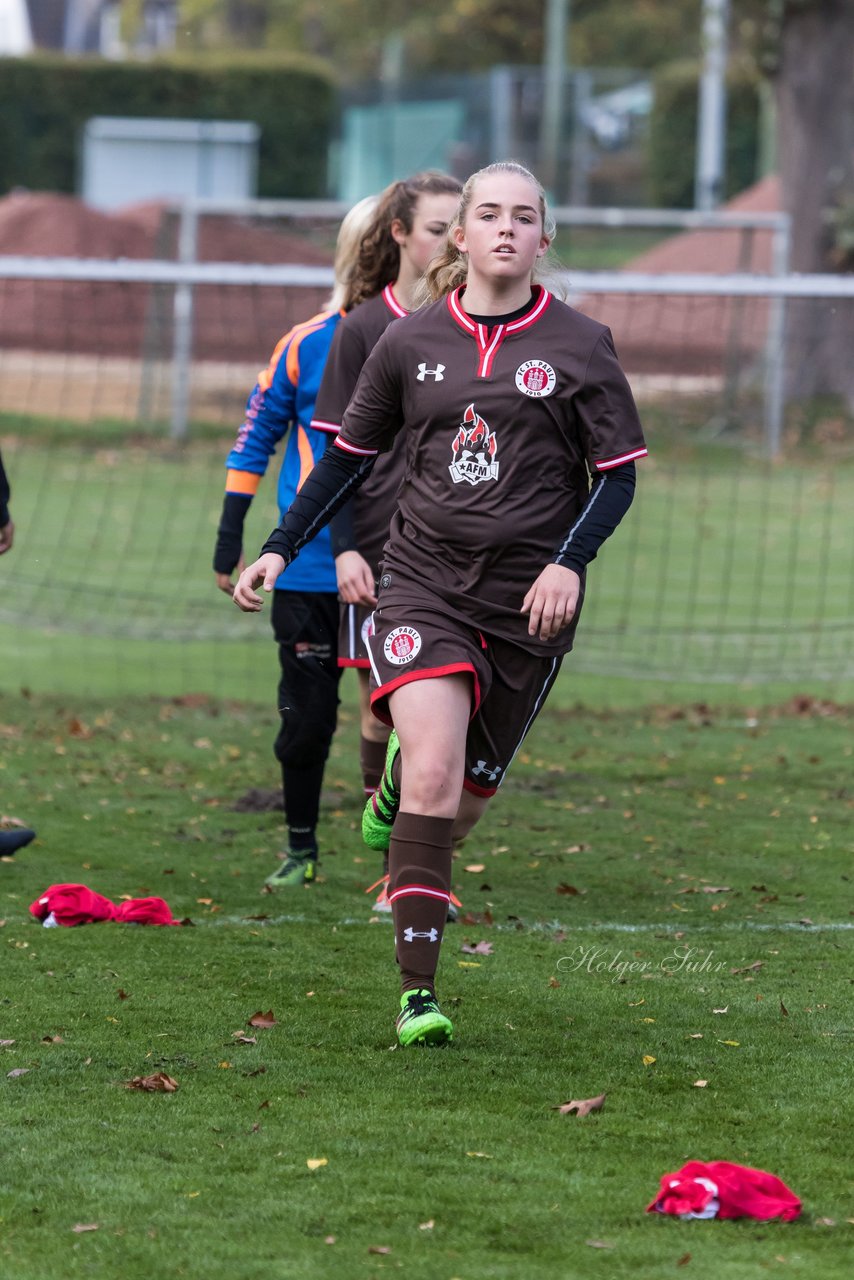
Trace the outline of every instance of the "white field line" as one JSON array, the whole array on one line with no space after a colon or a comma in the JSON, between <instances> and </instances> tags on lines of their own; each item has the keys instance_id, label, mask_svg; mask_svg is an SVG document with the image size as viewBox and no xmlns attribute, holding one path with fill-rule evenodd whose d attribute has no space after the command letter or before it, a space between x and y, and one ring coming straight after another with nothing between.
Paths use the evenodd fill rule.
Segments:
<instances>
[{"instance_id":1,"label":"white field line","mask_svg":"<svg viewBox=\"0 0 854 1280\"><path fill-rule=\"evenodd\" d=\"M562 921L554 920L546 923L538 922L523 924L521 931L512 923L499 923L483 927L498 932L554 933L563 930L573 934L594 933L634 933L662 932L670 934L708 932L797 932L805 934L854 930L854 921L834 922L807 925L794 922L723 921L712 923L671 922L634 924L619 922L595 922L576 925ZM194 925L227 925L269 927L274 925L315 923L320 927L328 927L330 923L305 915L285 914L261 920L254 920L241 916L217 916L194 920ZM363 917L345 917L332 922L336 927L364 926L373 923L391 923L391 916L387 914L374 917L367 914ZM467 928L475 928L480 926L463 926Z\"/></svg>"}]
</instances>

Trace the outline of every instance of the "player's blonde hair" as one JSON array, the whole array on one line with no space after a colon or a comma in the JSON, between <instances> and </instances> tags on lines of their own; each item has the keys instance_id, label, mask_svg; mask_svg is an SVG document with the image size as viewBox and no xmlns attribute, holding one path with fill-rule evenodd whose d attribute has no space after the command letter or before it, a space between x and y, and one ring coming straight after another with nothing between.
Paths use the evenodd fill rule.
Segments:
<instances>
[{"instance_id":1,"label":"player's blonde hair","mask_svg":"<svg viewBox=\"0 0 854 1280\"><path fill-rule=\"evenodd\" d=\"M332 292L324 305L324 309L350 311L355 304L355 278L361 244L374 216L379 198L375 195L368 195L358 202L348 211L341 223L337 237L334 264L335 281Z\"/></svg>"},{"instance_id":2,"label":"player's blonde hair","mask_svg":"<svg viewBox=\"0 0 854 1280\"><path fill-rule=\"evenodd\" d=\"M400 269L400 248L391 233L392 224L399 221L407 234L411 232L418 199L422 195L460 195L463 186L456 178L437 170L427 170L390 184L378 197L373 219L363 238L353 280L354 305L377 295L388 285L397 279Z\"/></svg>"},{"instance_id":3,"label":"player's blonde hair","mask_svg":"<svg viewBox=\"0 0 854 1280\"><path fill-rule=\"evenodd\" d=\"M555 223L548 210L544 189L536 177L525 167L513 161L503 161L490 164L471 175L464 184L457 213L449 225L446 247L431 263L424 276L423 287L428 300L435 301L467 282L468 258L455 244L453 234L455 229L463 226L468 210L471 205L475 188L480 179L495 175L512 175L524 178L532 184L537 191L540 216L544 235L551 243L555 233ZM555 274L556 267L544 259L537 259L532 276L533 281Z\"/></svg>"}]
</instances>

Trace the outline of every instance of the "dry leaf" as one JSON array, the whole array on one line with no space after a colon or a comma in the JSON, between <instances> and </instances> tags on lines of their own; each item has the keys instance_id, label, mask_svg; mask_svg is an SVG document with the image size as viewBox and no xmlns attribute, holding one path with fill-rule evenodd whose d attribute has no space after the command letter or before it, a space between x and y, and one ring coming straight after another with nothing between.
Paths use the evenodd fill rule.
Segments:
<instances>
[{"instance_id":1,"label":"dry leaf","mask_svg":"<svg viewBox=\"0 0 854 1280\"><path fill-rule=\"evenodd\" d=\"M257 1037L251 1036L247 1036L242 1032L232 1033L235 1043L240 1044L254 1045L258 1043Z\"/></svg>"},{"instance_id":2,"label":"dry leaf","mask_svg":"<svg viewBox=\"0 0 854 1280\"><path fill-rule=\"evenodd\" d=\"M588 1240L584 1242L588 1247L604 1249L613 1248L614 1244L611 1242L607 1242L599 1240Z\"/></svg>"},{"instance_id":3,"label":"dry leaf","mask_svg":"<svg viewBox=\"0 0 854 1280\"><path fill-rule=\"evenodd\" d=\"M487 941L480 941L473 946L465 942L461 947L461 952L469 954L490 955L493 951L493 945Z\"/></svg>"},{"instance_id":4,"label":"dry leaf","mask_svg":"<svg viewBox=\"0 0 854 1280\"><path fill-rule=\"evenodd\" d=\"M555 892L560 895L579 896L581 891L574 886L564 882L562 882L556 887Z\"/></svg>"},{"instance_id":5,"label":"dry leaf","mask_svg":"<svg viewBox=\"0 0 854 1280\"><path fill-rule=\"evenodd\" d=\"M550 1108L558 1111L562 1115L575 1113L578 1117L584 1117L592 1112L601 1110L605 1101L606 1093L596 1097L579 1101L575 1100Z\"/></svg>"},{"instance_id":6,"label":"dry leaf","mask_svg":"<svg viewBox=\"0 0 854 1280\"><path fill-rule=\"evenodd\" d=\"M548 985L552 988L559 988L561 984L557 978L553 976L549 979L549 983Z\"/></svg>"},{"instance_id":7,"label":"dry leaf","mask_svg":"<svg viewBox=\"0 0 854 1280\"><path fill-rule=\"evenodd\" d=\"M782 1016L789 1016L788 1011L781 999L780 1004L780 1011Z\"/></svg>"},{"instance_id":8,"label":"dry leaf","mask_svg":"<svg viewBox=\"0 0 854 1280\"><path fill-rule=\"evenodd\" d=\"M480 962L466 961L458 961L458 967L465 968L472 968L481 967Z\"/></svg>"},{"instance_id":9,"label":"dry leaf","mask_svg":"<svg viewBox=\"0 0 854 1280\"><path fill-rule=\"evenodd\" d=\"M493 1156L479 1151L467 1151L466 1153L467 1157L478 1158L493 1159Z\"/></svg>"},{"instance_id":10,"label":"dry leaf","mask_svg":"<svg viewBox=\"0 0 854 1280\"><path fill-rule=\"evenodd\" d=\"M692 1039L703 1038L703 1033L689 1033L687 1037Z\"/></svg>"},{"instance_id":11,"label":"dry leaf","mask_svg":"<svg viewBox=\"0 0 854 1280\"><path fill-rule=\"evenodd\" d=\"M19 1069L14 1069L7 1074L7 1078L11 1079L19 1077L29 1073L29 1069L21 1068L17 1068Z\"/></svg>"},{"instance_id":12,"label":"dry leaf","mask_svg":"<svg viewBox=\"0 0 854 1280\"><path fill-rule=\"evenodd\" d=\"M169 1093L175 1092L179 1088L178 1081L162 1071L146 1076L138 1076L125 1083L127 1088L142 1091L153 1091Z\"/></svg>"},{"instance_id":13,"label":"dry leaf","mask_svg":"<svg viewBox=\"0 0 854 1280\"><path fill-rule=\"evenodd\" d=\"M836 1220L828 1217L815 1218L815 1225L830 1227L836 1226Z\"/></svg>"},{"instance_id":14,"label":"dry leaf","mask_svg":"<svg viewBox=\"0 0 854 1280\"><path fill-rule=\"evenodd\" d=\"M61 1044L65 1043L62 1037L58 1035L53 1036L43 1036L41 1042L47 1044Z\"/></svg>"},{"instance_id":15,"label":"dry leaf","mask_svg":"<svg viewBox=\"0 0 854 1280\"><path fill-rule=\"evenodd\" d=\"M698 1080L693 1083L693 1087L701 1088L705 1088L708 1084L708 1080Z\"/></svg>"},{"instance_id":16,"label":"dry leaf","mask_svg":"<svg viewBox=\"0 0 854 1280\"><path fill-rule=\"evenodd\" d=\"M90 1223L86 1224L77 1224L72 1227L72 1231L75 1233L81 1233L95 1231L99 1229L100 1225L99 1223Z\"/></svg>"},{"instance_id":17,"label":"dry leaf","mask_svg":"<svg viewBox=\"0 0 854 1280\"><path fill-rule=\"evenodd\" d=\"M277 1024L272 1009L265 1013L259 1010L249 1018L248 1023L249 1026L261 1029L268 1029Z\"/></svg>"},{"instance_id":18,"label":"dry leaf","mask_svg":"<svg viewBox=\"0 0 854 1280\"><path fill-rule=\"evenodd\" d=\"M10 1047L12 1046L17 1042L13 1039L0 1039L0 1047Z\"/></svg>"},{"instance_id":19,"label":"dry leaf","mask_svg":"<svg viewBox=\"0 0 854 1280\"><path fill-rule=\"evenodd\" d=\"M656 1057L649 1055L644 1055L642 1060L644 1065L646 1066L654 1064L656 1061Z\"/></svg>"},{"instance_id":20,"label":"dry leaf","mask_svg":"<svg viewBox=\"0 0 854 1280\"><path fill-rule=\"evenodd\" d=\"M314 1159L307 1159L306 1163L308 1168L312 1171L325 1166L329 1163L327 1158L316 1158Z\"/></svg>"},{"instance_id":21,"label":"dry leaf","mask_svg":"<svg viewBox=\"0 0 854 1280\"><path fill-rule=\"evenodd\" d=\"M479 863L473 863L465 866L464 870L469 873L477 874L481 873L486 869L485 864Z\"/></svg>"},{"instance_id":22,"label":"dry leaf","mask_svg":"<svg viewBox=\"0 0 854 1280\"><path fill-rule=\"evenodd\" d=\"M712 1011L715 1014L726 1014L728 1011L728 1005L720 1008L713 1008Z\"/></svg>"},{"instance_id":23,"label":"dry leaf","mask_svg":"<svg viewBox=\"0 0 854 1280\"><path fill-rule=\"evenodd\" d=\"M691 1260L692 1256L690 1252L685 1252L677 1261L676 1266L683 1266L688 1264Z\"/></svg>"},{"instance_id":24,"label":"dry leaf","mask_svg":"<svg viewBox=\"0 0 854 1280\"><path fill-rule=\"evenodd\" d=\"M433 1230L435 1223L432 1219L420 1224L419 1225L419 1229L423 1231L426 1230Z\"/></svg>"},{"instance_id":25,"label":"dry leaf","mask_svg":"<svg viewBox=\"0 0 854 1280\"><path fill-rule=\"evenodd\" d=\"M368 1250L369 1254L382 1255L387 1255L391 1253L391 1248L388 1246L383 1246L371 1245Z\"/></svg>"},{"instance_id":26,"label":"dry leaf","mask_svg":"<svg viewBox=\"0 0 854 1280\"><path fill-rule=\"evenodd\" d=\"M741 968L734 968L730 971L732 975L734 975L761 970L764 962L760 961L757 961L749 965Z\"/></svg>"},{"instance_id":27,"label":"dry leaf","mask_svg":"<svg viewBox=\"0 0 854 1280\"><path fill-rule=\"evenodd\" d=\"M331 1235L324 1238L324 1243L328 1245L332 1245L336 1243L337 1238Z\"/></svg>"},{"instance_id":28,"label":"dry leaf","mask_svg":"<svg viewBox=\"0 0 854 1280\"><path fill-rule=\"evenodd\" d=\"M733 1040L719 1040L716 1042L726 1045L734 1047L740 1047L740 1042Z\"/></svg>"},{"instance_id":29,"label":"dry leaf","mask_svg":"<svg viewBox=\"0 0 854 1280\"><path fill-rule=\"evenodd\" d=\"M702 887L702 892L708 894L714 894L726 892L732 892L731 887L725 886L717 886L715 887L706 885Z\"/></svg>"}]
</instances>

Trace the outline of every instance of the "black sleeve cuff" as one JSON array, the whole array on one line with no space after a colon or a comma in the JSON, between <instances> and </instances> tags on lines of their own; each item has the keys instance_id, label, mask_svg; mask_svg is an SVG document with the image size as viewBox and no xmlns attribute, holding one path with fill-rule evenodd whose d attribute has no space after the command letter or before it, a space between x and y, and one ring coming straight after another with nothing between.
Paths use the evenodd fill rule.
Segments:
<instances>
[{"instance_id":1,"label":"black sleeve cuff","mask_svg":"<svg viewBox=\"0 0 854 1280\"><path fill-rule=\"evenodd\" d=\"M249 495L225 493L217 536L213 564L214 572L219 573L230 574L238 563L242 549L244 521L252 499Z\"/></svg>"}]
</instances>

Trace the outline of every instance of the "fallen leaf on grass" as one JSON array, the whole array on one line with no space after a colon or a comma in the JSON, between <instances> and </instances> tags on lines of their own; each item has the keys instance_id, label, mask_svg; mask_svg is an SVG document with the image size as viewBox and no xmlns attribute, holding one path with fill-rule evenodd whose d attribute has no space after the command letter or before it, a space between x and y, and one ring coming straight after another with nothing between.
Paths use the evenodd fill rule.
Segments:
<instances>
[{"instance_id":1,"label":"fallen leaf on grass","mask_svg":"<svg viewBox=\"0 0 854 1280\"><path fill-rule=\"evenodd\" d=\"M258 1011L249 1018L248 1025L255 1028L264 1029L268 1029L275 1025L277 1021L272 1010L265 1012Z\"/></svg>"},{"instance_id":2,"label":"fallen leaf on grass","mask_svg":"<svg viewBox=\"0 0 854 1280\"><path fill-rule=\"evenodd\" d=\"M327 1158L306 1159L307 1167L312 1171L325 1166L329 1163Z\"/></svg>"},{"instance_id":3,"label":"fallen leaf on grass","mask_svg":"<svg viewBox=\"0 0 854 1280\"><path fill-rule=\"evenodd\" d=\"M381 1246L373 1245L368 1248L369 1254L380 1255L387 1255L391 1253L391 1248L388 1246Z\"/></svg>"},{"instance_id":4,"label":"fallen leaf on grass","mask_svg":"<svg viewBox=\"0 0 854 1280\"><path fill-rule=\"evenodd\" d=\"M556 887L555 892L560 895L575 896L579 896L582 892L576 887L565 882L562 882Z\"/></svg>"},{"instance_id":5,"label":"fallen leaf on grass","mask_svg":"<svg viewBox=\"0 0 854 1280\"><path fill-rule=\"evenodd\" d=\"M599 1240L588 1240L584 1242L588 1247L606 1249L613 1248L615 1245L611 1242L607 1242Z\"/></svg>"},{"instance_id":6,"label":"fallen leaf on grass","mask_svg":"<svg viewBox=\"0 0 854 1280\"><path fill-rule=\"evenodd\" d=\"M479 863L473 863L465 866L464 870L469 873L476 874L482 873L486 869L485 864Z\"/></svg>"},{"instance_id":7,"label":"fallen leaf on grass","mask_svg":"<svg viewBox=\"0 0 854 1280\"><path fill-rule=\"evenodd\" d=\"M686 1038L693 1038L691 1039L703 1038L703 1033L689 1033Z\"/></svg>"},{"instance_id":8,"label":"fallen leaf on grass","mask_svg":"<svg viewBox=\"0 0 854 1280\"><path fill-rule=\"evenodd\" d=\"M419 1229L423 1231L428 1230L433 1230L435 1223L432 1219L420 1224L419 1225Z\"/></svg>"},{"instance_id":9,"label":"fallen leaf on grass","mask_svg":"<svg viewBox=\"0 0 854 1280\"><path fill-rule=\"evenodd\" d=\"M716 1042L726 1045L734 1047L740 1047L740 1042L733 1040L719 1040Z\"/></svg>"},{"instance_id":10,"label":"fallen leaf on grass","mask_svg":"<svg viewBox=\"0 0 854 1280\"><path fill-rule=\"evenodd\" d=\"M712 1010L713 1014L726 1014L728 1011L728 1005L720 1008L713 1008Z\"/></svg>"},{"instance_id":11,"label":"fallen leaf on grass","mask_svg":"<svg viewBox=\"0 0 854 1280\"><path fill-rule=\"evenodd\" d=\"M124 1086L130 1089L144 1091L153 1091L169 1093L175 1092L179 1088L178 1081L162 1071L145 1076L137 1076L126 1082Z\"/></svg>"},{"instance_id":12,"label":"fallen leaf on grass","mask_svg":"<svg viewBox=\"0 0 854 1280\"><path fill-rule=\"evenodd\" d=\"M465 968L470 968L481 967L480 962L464 961L458 961L458 967Z\"/></svg>"},{"instance_id":13,"label":"fallen leaf on grass","mask_svg":"<svg viewBox=\"0 0 854 1280\"><path fill-rule=\"evenodd\" d=\"M100 1225L99 1223L90 1223L86 1224L75 1224L72 1228L73 1233L81 1233L95 1231L99 1229Z\"/></svg>"},{"instance_id":14,"label":"fallen leaf on grass","mask_svg":"<svg viewBox=\"0 0 854 1280\"><path fill-rule=\"evenodd\" d=\"M782 1016L789 1016L788 1011L781 999L780 1004L780 1011Z\"/></svg>"},{"instance_id":15,"label":"fallen leaf on grass","mask_svg":"<svg viewBox=\"0 0 854 1280\"><path fill-rule=\"evenodd\" d=\"M714 894L728 892L732 892L731 887L725 886L709 886L707 885L702 887L701 892L708 894Z\"/></svg>"},{"instance_id":16,"label":"fallen leaf on grass","mask_svg":"<svg viewBox=\"0 0 854 1280\"><path fill-rule=\"evenodd\" d=\"M332 1245L336 1243L337 1238L331 1235L324 1238L324 1243L328 1245Z\"/></svg>"},{"instance_id":17,"label":"fallen leaf on grass","mask_svg":"<svg viewBox=\"0 0 854 1280\"><path fill-rule=\"evenodd\" d=\"M685 1252L677 1261L676 1266L682 1266L686 1265L691 1261L692 1255L690 1252Z\"/></svg>"},{"instance_id":18,"label":"fallen leaf on grass","mask_svg":"<svg viewBox=\"0 0 854 1280\"><path fill-rule=\"evenodd\" d=\"M45 1044L63 1044L65 1043L62 1037L58 1035L52 1036L46 1036L43 1037L41 1042Z\"/></svg>"},{"instance_id":19,"label":"fallen leaf on grass","mask_svg":"<svg viewBox=\"0 0 854 1280\"><path fill-rule=\"evenodd\" d=\"M0 1039L0 1047L10 1047L12 1046L17 1042L13 1039Z\"/></svg>"},{"instance_id":20,"label":"fallen leaf on grass","mask_svg":"<svg viewBox=\"0 0 854 1280\"><path fill-rule=\"evenodd\" d=\"M693 1087L701 1088L705 1088L708 1084L708 1080L697 1080L693 1083Z\"/></svg>"},{"instance_id":21,"label":"fallen leaf on grass","mask_svg":"<svg viewBox=\"0 0 854 1280\"><path fill-rule=\"evenodd\" d=\"M235 1043L240 1044L254 1045L258 1043L257 1037L252 1036L248 1036L241 1031L231 1033Z\"/></svg>"},{"instance_id":22,"label":"fallen leaf on grass","mask_svg":"<svg viewBox=\"0 0 854 1280\"><path fill-rule=\"evenodd\" d=\"M834 1227L836 1224L836 1220L828 1217L815 1218L815 1225L819 1226Z\"/></svg>"},{"instance_id":23,"label":"fallen leaf on grass","mask_svg":"<svg viewBox=\"0 0 854 1280\"><path fill-rule=\"evenodd\" d=\"M730 971L732 975L736 975L761 970L765 962L757 961L749 965L741 968L734 968Z\"/></svg>"},{"instance_id":24,"label":"fallen leaf on grass","mask_svg":"<svg viewBox=\"0 0 854 1280\"><path fill-rule=\"evenodd\" d=\"M656 1057L649 1055L644 1055L642 1060L644 1065L646 1066L654 1064L656 1061Z\"/></svg>"},{"instance_id":25,"label":"fallen leaf on grass","mask_svg":"<svg viewBox=\"0 0 854 1280\"><path fill-rule=\"evenodd\" d=\"M550 1108L558 1111L562 1115L575 1113L578 1117L584 1117L592 1112L601 1110L605 1101L606 1093L596 1097L584 1100L574 1100Z\"/></svg>"},{"instance_id":26,"label":"fallen leaf on grass","mask_svg":"<svg viewBox=\"0 0 854 1280\"><path fill-rule=\"evenodd\" d=\"M129 994L123 988L119 988L117 992L118 998L123 1001L129 998Z\"/></svg>"},{"instance_id":27,"label":"fallen leaf on grass","mask_svg":"<svg viewBox=\"0 0 854 1280\"><path fill-rule=\"evenodd\" d=\"M487 941L480 941L473 946L468 943L462 943L461 950L463 953L477 955L491 955L493 951L493 945Z\"/></svg>"},{"instance_id":28,"label":"fallen leaf on grass","mask_svg":"<svg viewBox=\"0 0 854 1280\"><path fill-rule=\"evenodd\" d=\"M19 1077L29 1073L29 1069L21 1068L17 1068L19 1069L14 1069L7 1074L7 1078L11 1079Z\"/></svg>"},{"instance_id":29,"label":"fallen leaf on grass","mask_svg":"<svg viewBox=\"0 0 854 1280\"><path fill-rule=\"evenodd\" d=\"M478 1158L493 1159L493 1156L479 1151L467 1151L466 1154L467 1157Z\"/></svg>"}]
</instances>

